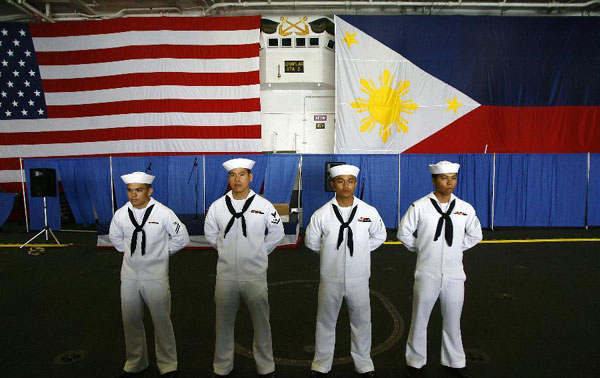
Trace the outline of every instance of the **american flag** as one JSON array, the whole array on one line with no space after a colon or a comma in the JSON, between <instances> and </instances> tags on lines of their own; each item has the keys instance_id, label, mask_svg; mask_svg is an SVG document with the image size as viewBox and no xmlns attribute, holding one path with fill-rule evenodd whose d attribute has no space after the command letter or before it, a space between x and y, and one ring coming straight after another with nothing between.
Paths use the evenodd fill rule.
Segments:
<instances>
[{"instance_id":1,"label":"american flag","mask_svg":"<svg viewBox=\"0 0 600 378\"><path fill-rule=\"evenodd\" d=\"M45 157L161 155L258 152L261 148L259 56L260 16L243 17L182 18L127 18L111 20L34 24L0 23L0 187L7 191L20 191L19 158Z\"/></svg>"}]
</instances>

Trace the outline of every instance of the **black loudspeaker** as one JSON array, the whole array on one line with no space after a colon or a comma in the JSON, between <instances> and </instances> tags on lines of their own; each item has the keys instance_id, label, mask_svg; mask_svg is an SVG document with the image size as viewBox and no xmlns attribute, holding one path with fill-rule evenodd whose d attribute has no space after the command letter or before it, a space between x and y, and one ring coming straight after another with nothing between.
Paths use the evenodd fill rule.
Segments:
<instances>
[{"instance_id":1,"label":"black loudspeaker","mask_svg":"<svg viewBox=\"0 0 600 378\"><path fill-rule=\"evenodd\" d=\"M54 197L57 195L56 188L56 170L51 168L30 168L30 181L31 197Z\"/></svg>"},{"instance_id":2,"label":"black loudspeaker","mask_svg":"<svg viewBox=\"0 0 600 378\"><path fill-rule=\"evenodd\" d=\"M345 162L326 162L325 165L325 191L328 192L335 192L335 190L331 185L331 179L329 173L329 169L334 166L346 164Z\"/></svg>"}]
</instances>

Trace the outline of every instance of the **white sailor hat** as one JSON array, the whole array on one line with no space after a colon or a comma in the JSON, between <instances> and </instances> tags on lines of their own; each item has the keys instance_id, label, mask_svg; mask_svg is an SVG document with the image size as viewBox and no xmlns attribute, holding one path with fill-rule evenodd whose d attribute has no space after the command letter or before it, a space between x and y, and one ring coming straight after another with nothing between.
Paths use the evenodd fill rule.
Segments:
<instances>
[{"instance_id":1,"label":"white sailor hat","mask_svg":"<svg viewBox=\"0 0 600 378\"><path fill-rule=\"evenodd\" d=\"M155 176L150 175L143 172L138 171L129 174L123 175L122 174L121 178L125 184L139 183L144 184L152 184L155 178Z\"/></svg>"},{"instance_id":2,"label":"white sailor hat","mask_svg":"<svg viewBox=\"0 0 600 378\"><path fill-rule=\"evenodd\" d=\"M459 168L460 164L447 161L441 161L435 164L430 164L429 167L431 174L441 174L454 173L458 173Z\"/></svg>"},{"instance_id":3,"label":"white sailor hat","mask_svg":"<svg viewBox=\"0 0 600 378\"><path fill-rule=\"evenodd\" d=\"M243 168L247 169L252 170L253 167L255 163L255 161L249 159L241 158L235 158L224 162L222 165L225 169L228 172L236 168Z\"/></svg>"},{"instance_id":4,"label":"white sailor hat","mask_svg":"<svg viewBox=\"0 0 600 378\"><path fill-rule=\"evenodd\" d=\"M329 173L332 179L340 175L350 175L355 177L359 177L358 176L360 169L357 167L353 165L343 164L344 165L339 165L329 168Z\"/></svg>"}]
</instances>

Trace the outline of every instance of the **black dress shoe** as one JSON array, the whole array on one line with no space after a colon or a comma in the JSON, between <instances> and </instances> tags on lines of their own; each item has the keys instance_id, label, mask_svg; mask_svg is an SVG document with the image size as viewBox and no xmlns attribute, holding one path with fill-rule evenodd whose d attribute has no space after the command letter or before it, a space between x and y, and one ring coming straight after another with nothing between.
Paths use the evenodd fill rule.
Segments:
<instances>
[{"instance_id":1,"label":"black dress shoe","mask_svg":"<svg viewBox=\"0 0 600 378\"><path fill-rule=\"evenodd\" d=\"M174 370L161 375L161 378L176 378L178 374L177 370Z\"/></svg>"},{"instance_id":2,"label":"black dress shoe","mask_svg":"<svg viewBox=\"0 0 600 378\"><path fill-rule=\"evenodd\" d=\"M310 378L318 378L327 376L327 373L323 373L318 371L312 370L311 371Z\"/></svg>"},{"instance_id":3,"label":"black dress shoe","mask_svg":"<svg viewBox=\"0 0 600 378\"><path fill-rule=\"evenodd\" d=\"M139 375L145 372L148 368L138 372L128 372L124 370L122 370L119 374L114 377L117 378L123 378L134 377Z\"/></svg>"},{"instance_id":4,"label":"black dress shoe","mask_svg":"<svg viewBox=\"0 0 600 378\"><path fill-rule=\"evenodd\" d=\"M370 372L361 373L360 376L366 378L372 378L376 377L375 372L376 371L368 371Z\"/></svg>"},{"instance_id":5,"label":"black dress shoe","mask_svg":"<svg viewBox=\"0 0 600 378\"><path fill-rule=\"evenodd\" d=\"M406 376L409 378L413 378L422 377L423 375L423 373L422 368L416 368L411 366L407 366L406 371Z\"/></svg>"},{"instance_id":6,"label":"black dress shoe","mask_svg":"<svg viewBox=\"0 0 600 378\"><path fill-rule=\"evenodd\" d=\"M276 378L276 375L274 370L273 372L261 375L259 373L259 377L262 378Z\"/></svg>"},{"instance_id":7,"label":"black dress shoe","mask_svg":"<svg viewBox=\"0 0 600 378\"><path fill-rule=\"evenodd\" d=\"M445 366L445 369L452 372L455 376L465 378L471 378L472 376L469 371L466 367L460 368L454 368Z\"/></svg>"}]
</instances>

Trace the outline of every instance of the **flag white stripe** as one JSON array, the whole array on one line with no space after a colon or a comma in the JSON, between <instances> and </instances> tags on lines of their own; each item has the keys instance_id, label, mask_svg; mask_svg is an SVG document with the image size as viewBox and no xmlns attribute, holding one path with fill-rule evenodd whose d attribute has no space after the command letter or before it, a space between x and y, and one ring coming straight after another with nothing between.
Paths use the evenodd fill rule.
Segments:
<instances>
[{"instance_id":1,"label":"flag white stripe","mask_svg":"<svg viewBox=\"0 0 600 378\"><path fill-rule=\"evenodd\" d=\"M260 30L258 29L250 30L218 31L133 31L105 34L78 36L54 37L33 37L34 49L39 52L89 50L130 46L175 45L238 45L258 43Z\"/></svg>"},{"instance_id":2,"label":"flag white stripe","mask_svg":"<svg viewBox=\"0 0 600 378\"><path fill-rule=\"evenodd\" d=\"M196 86L153 86L99 90L89 91L54 93L46 93L46 105L72 105L89 104L107 102L141 100L184 99L189 99L193 100L206 99L214 100L219 99L239 99L258 98L260 95L260 85L214 87Z\"/></svg>"},{"instance_id":3,"label":"flag white stripe","mask_svg":"<svg viewBox=\"0 0 600 378\"><path fill-rule=\"evenodd\" d=\"M232 73L257 71L259 68L259 57L250 57L252 58L230 59L213 59L209 60L191 59L145 59L100 63L72 65L63 66L57 65L48 65L39 67L42 79L71 79L117 75L125 74L138 73L182 72L187 73Z\"/></svg>"},{"instance_id":4,"label":"flag white stripe","mask_svg":"<svg viewBox=\"0 0 600 378\"><path fill-rule=\"evenodd\" d=\"M9 122L0 122L0 133L34 132L53 131L87 130L128 127L163 126L203 126L261 125L261 111L253 112L225 113L152 113L113 115L82 118L64 118L33 120L13 120Z\"/></svg>"},{"instance_id":5,"label":"flag white stripe","mask_svg":"<svg viewBox=\"0 0 600 378\"><path fill-rule=\"evenodd\" d=\"M241 152L260 151L261 139L143 139L141 140L129 140L73 143L57 144L23 145L2 146L0 150L0 158L20 157L25 158L53 156L60 156L83 155L133 153L175 153L200 151L204 153L211 152L229 152L236 153Z\"/></svg>"},{"instance_id":6,"label":"flag white stripe","mask_svg":"<svg viewBox=\"0 0 600 378\"><path fill-rule=\"evenodd\" d=\"M21 171L19 170L0 170L0 183L17 182L21 182Z\"/></svg>"}]
</instances>

